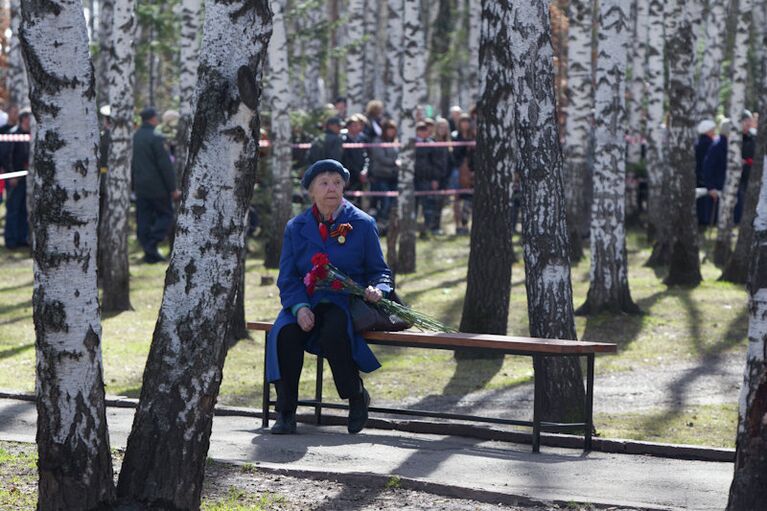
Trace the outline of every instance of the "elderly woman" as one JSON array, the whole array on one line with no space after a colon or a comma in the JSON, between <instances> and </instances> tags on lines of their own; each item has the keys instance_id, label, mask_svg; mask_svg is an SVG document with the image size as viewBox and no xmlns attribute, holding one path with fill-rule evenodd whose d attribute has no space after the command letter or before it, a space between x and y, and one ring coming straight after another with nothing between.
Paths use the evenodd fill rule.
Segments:
<instances>
[{"instance_id":1,"label":"elderly woman","mask_svg":"<svg viewBox=\"0 0 767 511\"><path fill-rule=\"evenodd\" d=\"M309 295L302 279L312 268L311 258L317 253L326 253L331 263L355 281L367 287L364 299L375 303L392 290L391 273L384 260L375 223L372 218L343 199L343 191L350 178L350 172L335 160L320 160L313 164L303 176L302 183L314 204L310 209L289 221L285 230L278 281L282 309L268 338L267 369L269 382L274 382L277 392L277 420L271 431L275 435L296 433L296 412L300 374L302 369L304 351L323 356L328 360L339 396L349 400L348 432L355 433L361 431L367 420L370 397L363 385L359 372L370 372L381 366L361 336L353 331L349 308L349 297L342 293L319 289Z\"/></svg>"}]
</instances>

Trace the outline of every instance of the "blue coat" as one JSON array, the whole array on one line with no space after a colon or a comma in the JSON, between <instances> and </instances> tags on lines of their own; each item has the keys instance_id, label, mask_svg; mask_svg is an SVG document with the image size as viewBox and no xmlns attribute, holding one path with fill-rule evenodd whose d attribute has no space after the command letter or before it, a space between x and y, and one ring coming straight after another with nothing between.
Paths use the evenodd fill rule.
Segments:
<instances>
[{"instance_id":1,"label":"blue coat","mask_svg":"<svg viewBox=\"0 0 767 511\"><path fill-rule=\"evenodd\" d=\"M707 153L713 143L713 139L706 134L701 134L695 146L696 170L696 187L704 187L705 183L703 165Z\"/></svg>"},{"instance_id":2,"label":"blue coat","mask_svg":"<svg viewBox=\"0 0 767 511\"><path fill-rule=\"evenodd\" d=\"M727 137L721 136L710 146L703 163L703 170L705 187L709 190L715 189L721 191L724 187L725 179L727 168L727 156L728 148Z\"/></svg>"},{"instance_id":3,"label":"blue coat","mask_svg":"<svg viewBox=\"0 0 767 511\"><path fill-rule=\"evenodd\" d=\"M322 301L337 305L347 312L347 331L352 344L352 357L361 371L370 373L381 366L362 336L354 334L349 313L349 297L344 293L319 290L309 297L302 279L312 268L311 257L321 251L328 255L331 263L362 286L384 283L391 285L391 272L384 261L375 220L344 199L343 207L333 226L345 223L351 224L352 230L345 236L346 240L344 244L339 243L337 238L330 237L325 241L321 239L317 223L310 209L290 220L285 229L277 284L279 289L282 308L267 341L267 357L266 364L268 381L272 382L280 379L277 346L277 340L281 329L286 325L298 323L290 308L301 303L308 303L313 308ZM316 333L308 339L304 349L311 353L321 355Z\"/></svg>"}]
</instances>

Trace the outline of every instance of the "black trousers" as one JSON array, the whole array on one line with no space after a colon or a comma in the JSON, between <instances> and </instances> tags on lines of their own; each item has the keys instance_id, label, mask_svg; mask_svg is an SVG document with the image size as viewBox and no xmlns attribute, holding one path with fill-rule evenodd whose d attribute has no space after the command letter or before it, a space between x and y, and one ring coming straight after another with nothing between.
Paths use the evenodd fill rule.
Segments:
<instances>
[{"instance_id":1,"label":"black trousers","mask_svg":"<svg viewBox=\"0 0 767 511\"><path fill-rule=\"evenodd\" d=\"M157 251L157 245L167 237L173 225L173 204L170 196L163 198L152 198L136 197L137 237L146 254L155 254Z\"/></svg>"},{"instance_id":2,"label":"black trousers","mask_svg":"<svg viewBox=\"0 0 767 511\"><path fill-rule=\"evenodd\" d=\"M297 406L299 382L304 358L304 344L312 333L317 332L322 355L328 360L339 396L344 399L359 395L363 389L357 366L352 357L351 342L347 333L347 317L345 311L333 304L321 303L313 309L315 316L315 325L312 331L304 332L298 324L287 325L281 329L278 339L278 356L281 379L275 382L277 394L277 410L281 412L294 412Z\"/></svg>"}]
</instances>

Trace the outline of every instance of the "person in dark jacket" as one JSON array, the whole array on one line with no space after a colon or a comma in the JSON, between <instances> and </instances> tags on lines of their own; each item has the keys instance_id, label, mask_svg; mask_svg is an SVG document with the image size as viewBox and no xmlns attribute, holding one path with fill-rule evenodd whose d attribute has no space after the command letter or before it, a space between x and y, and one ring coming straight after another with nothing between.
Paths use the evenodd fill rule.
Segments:
<instances>
[{"instance_id":1,"label":"person in dark jacket","mask_svg":"<svg viewBox=\"0 0 767 511\"><path fill-rule=\"evenodd\" d=\"M21 249L29 247L29 229L27 215L26 197L27 193L27 180L25 176L10 179L6 181L7 189L6 217L4 232L5 247L9 249ZM30 141L12 143L5 167L6 171L13 172L28 170L30 159ZM19 115L17 126L8 134L28 135L31 131L31 112L25 111Z\"/></svg>"},{"instance_id":2,"label":"person in dark jacket","mask_svg":"<svg viewBox=\"0 0 767 511\"><path fill-rule=\"evenodd\" d=\"M169 234L173 221L173 201L181 198L181 192L177 189L175 171L163 137L154 131L159 122L157 112L152 108L147 108L141 112L142 125L133 136L132 178L136 200L137 236L145 252L144 261L151 264L166 260L158 251L158 246Z\"/></svg>"},{"instance_id":3,"label":"person in dark jacket","mask_svg":"<svg viewBox=\"0 0 767 511\"><path fill-rule=\"evenodd\" d=\"M433 147L415 147L415 171L414 182L415 190L421 192L433 192L439 190L439 183L444 179L445 165L441 154ZM423 209L425 228L434 233L438 228L438 208L437 195L427 195L416 198L416 210ZM429 126L424 122L419 122L416 127L416 143L427 143L435 141L429 135Z\"/></svg>"},{"instance_id":4,"label":"person in dark jacket","mask_svg":"<svg viewBox=\"0 0 767 511\"><path fill-rule=\"evenodd\" d=\"M19 109L16 105L12 105L8 108L7 117L7 121L0 129L0 135L8 135L17 128L19 117ZM14 171L10 167L10 161L9 161L14 142L0 142L0 173L10 172Z\"/></svg>"},{"instance_id":5,"label":"person in dark jacket","mask_svg":"<svg viewBox=\"0 0 767 511\"><path fill-rule=\"evenodd\" d=\"M350 172L350 178L348 189L357 191L362 190L363 181L364 177L367 173L368 163L368 154L366 148L344 148L341 162ZM358 114L355 114L348 118L346 125L347 131L342 138L343 143L366 143L370 141L363 132L365 125L364 117Z\"/></svg>"},{"instance_id":6,"label":"person in dark jacket","mask_svg":"<svg viewBox=\"0 0 767 511\"><path fill-rule=\"evenodd\" d=\"M739 225L743 210L743 205L745 201L745 197L756 148L755 117L749 110L745 110L741 116L742 146L741 144L742 172L737 195L737 200L734 212L734 222Z\"/></svg>"},{"instance_id":7,"label":"person in dark jacket","mask_svg":"<svg viewBox=\"0 0 767 511\"><path fill-rule=\"evenodd\" d=\"M399 147L371 147L369 153L370 158L368 172L371 192L392 192L397 190L399 172L400 168ZM386 232L390 212L393 201L391 197L386 196L373 198L374 217L382 233ZM387 120L381 125L382 135L373 139L373 143L397 143L397 127L391 120Z\"/></svg>"},{"instance_id":8,"label":"person in dark jacket","mask_svg":"<svg viewBox=\"0 0 767 511\"><path fill-rule=\"evenodd\" d=\"M721 199L720 195L724 187L727 169L728 138L732 129L732 122L728 119L723 119L720 126L720 133L718 139L712 144L707 153L703 163L704 184L707 189L712 200L711 206L706 212L708 220L707 224L711 225L716 222L718 215L718 203Z\"/></svg>"},{"instance_id":9,"label":"person in dark jacket","mask_svg":"<svg viewBox=\"0 0 767 511\"><path fill-rule=\"evenodd\" d=\"M696 169L696 188L701 188L705 187L705 182L703 168L705 157L709 149L714 142L716 128L716 124L713 120L705 119L698 124L697 129L699 137L695 147ZM710 196L703 196L696 200L696 209L699 225L708 225L710 221L711 204L712 200Z\"/></svg>"},{"instance_id":10,"label":"person in dark jacket","mask_svg":"<svg viewBox=\"0 0 767 511\"><path fill-rule=\"evenodd\" d=\"M342 138L340 134L342 126L342 120L338 117L334 116L327 119L325 123L325 130L324 134L313 141L307 155L305 162L306 169L319 160L330 159L339 161L343 158Z\"/></svg>"}]
</instances>

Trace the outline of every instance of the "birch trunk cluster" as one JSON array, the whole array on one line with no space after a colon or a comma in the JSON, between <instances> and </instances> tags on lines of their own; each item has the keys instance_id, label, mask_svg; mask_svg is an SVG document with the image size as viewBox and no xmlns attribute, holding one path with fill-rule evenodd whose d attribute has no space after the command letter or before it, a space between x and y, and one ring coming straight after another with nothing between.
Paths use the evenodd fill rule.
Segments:
<instances>
[{"instance_id":1,"label":"birch trunk cluster","mask_svg":"<svg viewBox=\"0 0 767 511\"><path fill-rule=\"evenodd\" d=\"M648 0L636 1L635 12L635 23L632 62L632 76L630 86L630 101L628 111L629 138L627 159L629 163L638 163L641 159L641 141L644 136L644 120L645 76L648 40L648 18L649 4Z\"/></svg>"},{"instance_id":2,"label":"birch trunk cluster","mask_svg":"<svg viewBox=\"0 0 767 511\"><path fill-rule=\"evenodd\" d=\"M738 0L737 24L732 69L732 91L729 108L729 116L733 123L733 129L728 139L727 169L724 187L719 197L719 210L717 222L717 236L714 251L714 263L718 265L725 265L732 252L732 234L734 223L734 213L743 165L741 152L742 144L742 135L739 122L746 105L746 84L748 77L748 53L753 5L752 0Z\"/></svg>"},{"instance_id":3,"label":"birch trunk cluster","mask_svg":"<svg viewBox=\"0 0 767 511\"><path fill-rule=\"evenodd\" d=\"M363 107L365 91L365 45L364 39L365 33L365 18L366 4L365 0L350 0L348 9L349 15L349 20L347 24L348 46L346 53L346 88L347 112L359 112Z\"/></svg>"},{"instance_id":4,"label":"birch trunk cluster","mask_svg":"<svg viewBox=\"0 0 767 511\"><path fill-rule=\"evenodd\" d=\"M316 36L308 37L304 46L305 65L304 70L304 89L305 107L310 111L322 107L325 101L325 93L322 83L320 69L321 62L317 56L321 51L321 42L320 38ZM320 4L320 6L307 9L302 22L304 30L316 33L325 13Z\"/></svg>"},{"instance_id":5,"label":"birch trunk cluster","mask_svg":"<svg viewBox=\"0 0 767 511\"><path fill-rule=\"evenodd\" d=\"M20 44L19 31L21 24L21 0L9 0L10 27L12 34L8 44L9 47L7 61L7 79L6 86L8 91L10 103L16 105L20 108L26 108L30 105L28 93L29 89L27 74Z\"/></svg>"},{"instance_id":6,"label":"birch trunk cluster","mask_svg":"<svg viewBox=\"0 0 767 511\"><path fill-rule=\"evenodd\" d=\"M284 0L271 0L273 15L273 31L268 50L270 69L270 92L272 120L271 125L271 137L272 145L270 149L272 190L270 219L272 224L267 232L267 242L265 266L278 269L284 230L292 212L292 156L291 141L289 55L287 37L285 26L285 10L288 3Z\"/></svg>"},{"instance_id":7,"label":"birch trunk cluster","mask_svg":"<svg viewBox=\"0 0 767 511\"><path fill-rule=\"evenodd\" d=\"M761 508L767 500L767 487L764 483L764 478L767 471L767 185L766 181L767 173L762 173L761 188L754 223L754 241L752 246L749 285L750 294L748 344L743 383L740 396L734 477L731 485L727 511L748 511Z\"/></svg>"},{"instance_id":8,"label":"birch trunk cluster","mask_svg":"<svg viewBox=\"0 0 767 511\"><path fill-rule=\"evenodd\" d=\"M563 158L559 142L548 0L536 0L531 2L508 2L511 22L507 29L511 54L511 82L514 128L523 193L522 197L525 276L531 337L576 340L573 305L563 177ZM574 422L583 420L584 389L580 366L577 360L541 357L536 359L535 376L543 385L542 413L544 420Z\"/></svg>"},{"instance_id":9,"label":"birch trunk cluster","mask_svg":"<svg viewBox=\"0 0 767 511\"><path fill-rule=\"evenodd\" d=\"M625 141L624 137L626 122L625 91L625 77L628 40L630 33L628 22L630 0L601 0L595 98L595 141L594 184L591 225L591 255L590 286L586 302L578 311L582 314L595 314L605 310L635 313L639 310L631 298L629 290L625 232Z\"/></svg>"},{"instance_id":10,"label":"birch trunk cluster","mask_svg":"<svg viewBox=\"0 0 767 511\"><path fill-rule=\"evenodd\" d=\"M197 81L197 73L199 46L198 32L200 27L202 0L182 0L178 6L178 16L180 21L179 44L179 73L178 77L179 95L179 117L176 136L176 167L180 176L185 166L191 127L195 103L195 88ZM177 180L181 183L182 179Z\"/></svg>"},{"instance_id":11,"label":"birch trunk cluster","mask_svg":"<svg viewBox=\"0 0 767 511\"><path fill-rule=\"evenodd\" d=\"M669 13L665 16L666 50L669 61L668 77L669 107L668 129L670 178L668 185L668 216L664 219L669 225L669 238L668 243L670 252L668 273L664 281L668 285L695 286L702 281L697 234L697 219L695 215L695 159L694 148L696 137L696 120L691 116L695 111L694 69L693 62L694 53L692 31L692 17L691 8L680 0L672 0L665 3Z\"/></svg>"},{"instance_id":12,"label":"birch trunk cluster","mask_svg":"<svg viewBox=\"0 0 767 511\"><path fill-rule=\"evenodd\" d=\"M721 69L726 43L727 6L730 2L722 0L709 2L708 14L705 21L704 33L705 41L705 57L701 59L700 76L697 90L696 105L699 119L709 119L714 120L719 106Z\"/></svg>"},{"instance_id":13,"label":"birch trunk cluster","mask_svg":"<svg viewBox=\"0 0 767 511\"><path fill-rule=\"evenodd\" d=\"M399 235L398 256L396 271L400 273L411 273L416 271L416 204L414 192L416 119L415 115L423 85L422 79L425 61L423 50L423 38L419 14L419 0L403 0L402 20L404 37L401 81L402 85L402 93L400 113L400 138L402 145L400 156L401 165L398 186L399 196L397 201L399 225Z\"/></svg>"},{"instance_id":14,"label":"birch trunk cluster","mask_svg":"<svg viewBox=\"0 0 767 511\"><path fill-rule=\"evenodd\" d=\"M113 476L105 409L96 265L99 182L97 159L98 126L94 74L89 52L86 23L81 2L55 1L44 3L25 1L21 4L23 20L18 35L30 78L30 94L37 123L37 140L33 155L36 172L32 181L34 204L31 220L35 243L33 252L34 272L33 315L36 337L36 367L37 439L39 458L38 509L93 509L106 507L114 498Z\"/></svg>"},{"instance_id":15,"label":"birch trunk cluster","mask_svg":"<svg viewBox=\"0 0 767 511\"><path fill-rule=\"evenodd\" d=\"M471 247L468 265L467 284L460 327L460 331L506 335L510 300L513 253L511 215L511 196L516 163L514 133L514 103L512 66L518 56L513 54L510 37L513 25L513 10L508 1L484 2L482 12L479 69L479 90L477 143L475 179L474 224L471 234ZM468 353L474 358L479 354ZM460 359L461 351L455 354Z\"/></svg>"},{"instance_id":16,"label":"birch trunk cluster","mask_svg":"<svg viewBox=\"0 0 767 511\"><path fill-rule=\"evenodd\" d=\"M394 122L399 126L400 112L402 101L402 83L400 79L402 75L403 42L403 27L402 14L403 0L387 0L385 65L383 79L385 86L384 103Z\"/></svg>"},{"instance_id":17,"label":"birch trunk cluster","mask_svg":"<svg viewBox=\"0 0 767 511\"><path fill-rule=\"evenodd\" d=\"M589 0L571 0L569 8L568 57L567 79L569 107L566 122L564 152L566 156L565 173L567 214L571 261L579 261L583 256L582 241L584 218L588 214L584 198L586 177L591 170L589 166L589 154L592 142L593 102L592 70L593 22L593 2Z\"/></svg>"},{"instance_id":18,"label":"birch trunk cluster","mask_svg":"<svg viewBox=\"0 0 767 511\"><path fill-rule=\"evenodd\" d=\"M109 93L112 115L111 145L107 168L104 205L99 234L100 252L99 271L103 289L102 304L104 312L117 312L131 309L128 252L128 217L130 205L132 148L134 103L136 25L135 0L123 0L115 3L113 15L113 30L109 74Z\"/></svg>"},{"instance_id":19,"label":"birch trunk cluster","mask_svg":"<svg viewBox=\"0 0 767 511\"><path fill-rule=\"evenodd\" d=\"M244 244L247 211L255 184L259 137L260 81L271 31L271 12L267 1L208 0L206 4L197 98L181 209L179 213L174 248L167 273L164 294L144 375L140 400L127 447L118 485L118 495L127 502L181 509L198 509L214 408L220 386L233 305L237 295L237 284L244 270L241 257Z\"/></svg>"}]
</instances>

